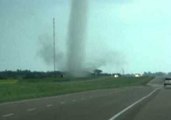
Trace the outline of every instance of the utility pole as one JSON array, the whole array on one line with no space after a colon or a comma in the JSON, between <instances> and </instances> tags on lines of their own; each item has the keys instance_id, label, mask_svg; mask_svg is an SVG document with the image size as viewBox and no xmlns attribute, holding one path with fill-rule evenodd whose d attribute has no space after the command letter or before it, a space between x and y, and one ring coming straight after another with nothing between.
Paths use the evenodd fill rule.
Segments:
<instances>
[{"instance_id":1,"label":"utility pole","mask_svg":"<svg viewBox=\"0 0 171 120\"><path fill-rule=\"evenodd\" d=\"M53 18L53 55L54 69L54 73L56 70L56 47L55 34L55 18Z\"/></svg>"}]
</instances>

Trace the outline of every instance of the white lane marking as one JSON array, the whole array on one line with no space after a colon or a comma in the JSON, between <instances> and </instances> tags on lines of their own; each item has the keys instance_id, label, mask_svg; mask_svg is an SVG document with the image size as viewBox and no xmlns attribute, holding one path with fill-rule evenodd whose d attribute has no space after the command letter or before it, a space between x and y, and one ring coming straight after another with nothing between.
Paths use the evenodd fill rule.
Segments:
<instances>
[{"instance_id":1,"label":"white lane marking","mask_svg":"<svg viewBox=\"0 0 171 120\"><path fill-rule=\"evenodd\" d=\"M7 118L5 117L10 117L16 114L12 113L8 113L10 114L6 114L1 117Z\"/></svg>"},{"instance_id":2,"label":"white lane marking","mask_svg":"<svg viewBox=\"0 0 171 120\"><path fill-rule=\"evenodd\" d=\"M137 104L141 102L149 97L155 93L158 89L158 88L154 90L147 95L143 97L137 101L130 105L129 106L118 113L116 114L111 118L108 120L114 120L124 113L125 112Z\"/></svg>"},{"instance_id":3,"label":"white lane marking","mask_svg":"<svg viewBox=\"0 0 171 120\"><path fill-rule=\"evenodd\" d=\"M62 104L62 105L66 103L63 101L61 101L60 104Z\"/></svg>"},{"instance_id":4,"label":"white lane marking","mask_svg":"<svg viewBox=\"0 0 171 120\"><path fill-rule=\"evenodd\" d=\"M52 107L54 105L50 104L47 104L46 107Z\"/></svg>"},{"instance_id":5,"label":"white lane marking","mask_svg":"<svg viewBox=\"0 0 171 120\"><path fill-rule=\"evenodd\" d=\"M30 108L26 110L29 112L31 112L36 110L36 108Z\"/></svg>"},{"instance_id":6,"label":"white lane marking","mask_svg":"<svg viewBox=\"0 0 171 120\"><path fill-rule=\"evenodd\" d=\"M76 102L75 98L74 100L73 98L72 102Z\"/></svg>"}]
</instances>

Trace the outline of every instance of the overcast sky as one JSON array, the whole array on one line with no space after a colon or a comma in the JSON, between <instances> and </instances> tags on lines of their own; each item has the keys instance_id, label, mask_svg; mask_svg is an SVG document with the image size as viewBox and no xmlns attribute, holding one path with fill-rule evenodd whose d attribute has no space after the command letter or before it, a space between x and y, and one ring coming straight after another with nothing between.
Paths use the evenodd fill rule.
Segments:
<instances>
[{"instance_id":1,"label":"overcast sky","mask_svg":"<svg viewBox=\"0 0 171 120\"><path fill-rule=\"evenodd\" d=\"M170 53L171 45L171 13L170 15L171 7L171 0L89 0L87 36L85 45L86 47L86 61L87 67L94 66L101 69L106 72L120 72L123 68L126 73L150 71L155 72L160 71L167 72L171 71L171 51ZM8 70L25 69L46 71L53 69L53 65L46 59L42 56L42 52L47 57L51 57L47 51L52 50L47 47L52 45L52 18L56 17L56 31L57 51L59 52L58 69L62 69L64 65L65 57L67 34L70 9L70 0L0 0L0 70ZM47 49L42 50L43 48Z\"/></svg>"}]
</instances>

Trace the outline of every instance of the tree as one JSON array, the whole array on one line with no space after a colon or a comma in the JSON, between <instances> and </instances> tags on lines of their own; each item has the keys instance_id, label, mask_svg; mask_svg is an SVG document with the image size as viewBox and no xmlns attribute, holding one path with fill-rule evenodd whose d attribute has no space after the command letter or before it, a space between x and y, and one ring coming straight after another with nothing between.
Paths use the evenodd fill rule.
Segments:
<instances>
[{"instance_id":1,"label":"tree","mask_svg":"<svg viewBox=\"0 0 171 120\"><path fill-rule=\"evenodd\" d=\"M98 69L95 69L94 72L94 74L98 76L99 75L102 73L102 70Z\"/></svg>"}]
</instances>

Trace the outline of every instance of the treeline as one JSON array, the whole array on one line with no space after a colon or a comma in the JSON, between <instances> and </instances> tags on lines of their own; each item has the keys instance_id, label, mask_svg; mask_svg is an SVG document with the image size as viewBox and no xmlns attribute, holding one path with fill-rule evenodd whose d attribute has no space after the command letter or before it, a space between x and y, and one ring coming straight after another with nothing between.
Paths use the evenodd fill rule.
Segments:
<instances>
[{"instance_id":1,"label":"treeline","mask_svg":"<svg viewBox=\"0 0 171 120\"><path fill-rule=\"evenodd\" d=\"M166 73L164 72L153 72L155 73L151 72L144 72L144 74L142 75L147 76L167 76L167 75L171 76L171 72Z\"/></svg>"},{"instance_id":2,"label":"treeline","mask_svg":"<svg viewBox=\"0 0 171 120\"><path fill-rule=\"evenodd\" d=\"M65 77L66 78L68 76L66 72L57 71L53 72L55 71L43 72L37 71L23 70L9 71L11 70L7 70L3 71L0 71L0 79L33 79L50 78L61 78ZM95 71L90 72L86 72L87 74L86 78L96 77L107 76L116 76L114 75L129 77L129 76L131 77L135 75L136 74L125 74L123 75L119 73L115 73L111 74L107 73L103 73L103 71L98 69L93 70ZM156 73L148 72L144 72L143 76L163 76L167 75L171 76L171 72L167 73L161 72L154 72Z\"/></svg>"},{"instance_id":3,"label":"treeline","mask_svg":"<svg viewBox=\"0 0 171 120\"><path fill-rule=\"evenodd\" d=\"M34 71L26 70L18 70L14 71L7 70L3 71L0 71L0 79L34 79L49 78L58 78L56 77L60 78L58 77L62 78L65 77L65 78L69 75L71 77L70 75L65 72L57 71L53 72L55 71L43 72ZM102 72L104 71L97 69L93 70L95 71L89 72L85 72L86 76L82 78L100 77L105 76L111 76L114 74L104 73Z\"/></svg>"},{"instance_id":4,"label":"treeline","mask_svg":"<svg viewBox=\"0 0 171 120\"><path fill-rule=\"evenodd\" d=\"M23 70L11 71L5 70L7 71L0 71L0 79L4 79L15 78L13 79L20 78L24 79L35 78L45 78L49 77L47 78L52 77L63 77L64 73L59 71L51 72L40 72L27 70Z\"/></svg>"}]
</instances>

